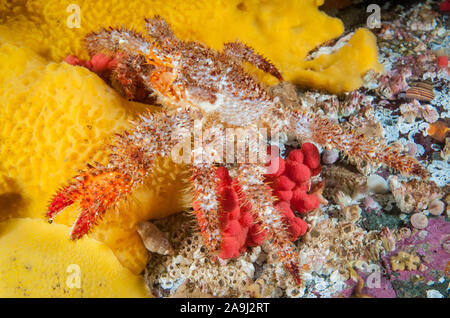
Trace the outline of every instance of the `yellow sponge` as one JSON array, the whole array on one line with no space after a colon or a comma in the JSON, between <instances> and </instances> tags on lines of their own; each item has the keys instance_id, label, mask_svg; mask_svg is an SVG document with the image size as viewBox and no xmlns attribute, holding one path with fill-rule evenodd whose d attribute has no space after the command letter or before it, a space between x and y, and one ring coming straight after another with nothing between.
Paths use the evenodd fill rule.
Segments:
<instances>
[{"instance_id":1,"label":"yellow sponge","mask_svg":"<svg viewBox=\"0 0 450 318\"><path fill-rule=\"evenodd\" d=\"M121 265L107 246L95 240L86 237L76 242L71 241L68 237L70 230L68 226L55 224L51 225L40 219L12 219L0 224L0 297L146 297L147 294L142 277L135 275Z\"/></svg>"},{"instance_id":2,"label":"yellow sponge","mask_svg":"<svg viewBox=\"0 0 450 318\"><path fill-rule=\"evenodd\" d=\"M44 217L48 202L55 193L91 161L105 162L107 155L106 147L114 134L130 126L128 120L134 118L136 113L146 109L144 105L124 100L99 77L86 69L62 63L48 63L30 50L6 43L0 47L0 185L3 189L0 198L0 220L12 217ZM100 239L112 248L118 259L138 274L145 265L147 253L135 230L137 222L178 212L190 206L189 196L184 195L188 180L185 166L176 165L167 157L156 162L156 167L144 186L117 212L109 211L104 221L91 235ZM76 205L61 214L54 222L70 225L79 211Z\"/></svg>"},{"instance_id":3,"label":"yellow sponge","mask_svg":"<svg viewBox=\"0 0 450 318\"><path fill-rule=\"evenodd\" d=\"M321 44L342 34L344 30L343 24L339 19L330 17L317 8L323 4L323 0L156 0L129 0L125 1L109 0L100 1L84 0L38 0L34 1L16 1L4 8L5 12L0 22L0 40L7 40L25 44L47 58L57 61L62 60L71 53L87 59L83 39L87 33L111 26L125 26L145 33L144 18L159 14L169 22L178 36L186 40L197 40L217 49L221 49L224 43L239 39L253 47L258 52L264 55L281 70L285 79L309 87L326 89L337 93L358 88L361 84L361 76L370 69L381 71L382 67L377 61L377 49L375 37L367 30L358 31L365 34L353 37L353 42L340 50L338 54L309 61L304 60L308 53ZM275 83L275 79L267 77L268 83ZM79 20L79 28L73 27Z\"/></svg>"},{"instance_id":4,"label":"yellow sponge","mask_svg":"<svg viewBox=\"0 0 450 318\"><path fill-rule=\"evenodd\" d=\"M328 55L324 54L311 61L306 61L302 64L304 69L299 69L294 81L300 84L307 86L309 82L314 82L316 88L325 89L333 93L339 93L345 91L350 91L360 87L363 83L362 78L366 70L372 69L377 72L383 72L383 66L377 62L376 36L366 29L358 29L351 38L348 43L335 53Z\"/></svg>"}]
</instances>

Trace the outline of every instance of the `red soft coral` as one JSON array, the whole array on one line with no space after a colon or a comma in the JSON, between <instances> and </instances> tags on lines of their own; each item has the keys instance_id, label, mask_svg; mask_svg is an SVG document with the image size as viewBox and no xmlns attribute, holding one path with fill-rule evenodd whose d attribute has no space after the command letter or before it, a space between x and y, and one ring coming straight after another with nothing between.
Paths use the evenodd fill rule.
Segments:
<instances>
[{"instance_id":1,"label":"red soft coral","mask_svg":"<svg viewBox=\"0 0 450 318\"><path fill-rule=\"evenodd\" d=\"M279 199L277 206L282 212L288 227L292 240L296 240L306 232L307 226L305 222L294 214L293 210L299 213L304 214L309 212L319 207L319 198L314 194L308 193L310 190L310 178L320 173L321 169L319 152L315 145L311 143L304 143L300 149L292 150L289 154L286 160L282 159L285 163L285 169L280 175L279 171L266 177L274 190L273 195Z\"/></svg>"},{"instance_id":2,"label":"red soft coral","mask_svg":"<svg viewBox=\"0 0 450 318\"><path fill-rule=\"evenodd\" d=\"M300 184L306 182L310 179L311 175L311 168L304 164L291 160L287 159L289 160L286 160L286 176L293 181L298 184Z\"/></svg>"},{"instance_id":3,"label":"red soft coral","mask_svg":"<svg viewBox=\"0 0 450 318\"><path fill-rule=\"evenodd\" d=\"M319 207L319 202L318 197L312 194L307 194L303 189L299 188L294 191L292 196L291 203L292 207L298 212L302 214L309 212Z\"/></svg>"},{"instance_id":4,"label":"red soft coral","mask_svg":"<svg viewBox=\"0 0 450 318\"><path fill-rule=\"evenodd\" d=\"M315 169L319 167L320 165L320 156L319 152L317 148L314 144L310 143L305 143L302 145L301 152L302 152L304 156L303 163L309 167L311 169Z\"/></svg>"},{"instance_id":5,"label":"red soft coral","mask_svg":"<svg viewBox=\"0 0 450 318\"><path fill-rule=\"evenodd\" d=\"M117 65L117 60L111 57L99 53L94 55L93 55L89 61L80 59L74 55L70 55L65 58L65 62L72 65L85 67L99 75L103 77L109 74L109 72L113 70Z\"/></svg>"},{"instance_id":6,"label":"red soft coral","mask_svg":"<svg viewBox=\"0 0 450 318\"><path fill-rule=\"evenodd\" d=\"M275 205L276 209L281 212L284 218L284 221L287 227L290 234L290 239L293 241L297 240L298 238L306 233L308 227L307 223L300 218L296 217L291 208L290 202L282 201Z\"/></svg>"},{"instance_id":7,"label":"red soft coral","mask_svg":"<svg viewBox=\"0 0 450 318\"><path fill-rule=\"evenodd\" d=\"M288 160L290 160L295 161L299 163L303 163L304 157L302 150L298 149L295 149L290 152L288 156Z\"/></svg>"},{"instance_id":8,"label":"red soft coral","mask_svg":"<svg viewBox=\"0 0 450 318\"><path fill-rule=\"evenodd\" d=\"M261 245L265 238L266 234L261 228L259 224L255 224L251 212L251 205L247 203L243 195L243 191L238 183L230 177L226 168L221 167L216 170L216 175L219 180L217 187L217 193L220 199L221 209L222 239L222 245L219 257L225 259L237 257L246 250L247 246L251 247Z\"/></svg>"}]
</instances>

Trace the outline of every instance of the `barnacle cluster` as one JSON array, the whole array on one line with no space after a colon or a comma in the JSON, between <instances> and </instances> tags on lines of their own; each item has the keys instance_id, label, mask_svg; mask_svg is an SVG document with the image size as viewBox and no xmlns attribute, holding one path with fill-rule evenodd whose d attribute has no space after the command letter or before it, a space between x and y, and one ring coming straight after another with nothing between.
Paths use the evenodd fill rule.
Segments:
<instances>
[{"instance_id":1,"label":"barnacle cluster","mask_svg":"<svg viewBox=\"0 0 450 318\"><path fill-rule=\"evenodd\" d=\"M442 198L444 194L444 190L436 186L435 182L427 182L414 179L407 181L401 181L398 177L394 176L389 179L389 187L395 199L397 205L400 210L405 213L410 213L413 211L423 211L435 200Z\"/></svg>"},{"instance_id":2,"label":"barnacle cluster","mask_svg":"<svg viewBox=\"0 0 450 318\"><path fill-rule=\"evenodd\" d=\"M158 296L165 296L174 293L185 280L188 286L194 286L197 291L215 296L240 297L245 296L245 289L252 284L255 270L253 263L257 257L259 248L245 253L237 260L233 259L226 261L226 266L218 266L216 261L212 259L207 249L204 245L201 234L196 233L192 217L188 215L179 215L155 221L159 229L168 234L168 238L176 253L172 256L163 256L151 254L149 261L150 266L146 270L145 277L150 290Z\"/></svg>"}]
</instances>

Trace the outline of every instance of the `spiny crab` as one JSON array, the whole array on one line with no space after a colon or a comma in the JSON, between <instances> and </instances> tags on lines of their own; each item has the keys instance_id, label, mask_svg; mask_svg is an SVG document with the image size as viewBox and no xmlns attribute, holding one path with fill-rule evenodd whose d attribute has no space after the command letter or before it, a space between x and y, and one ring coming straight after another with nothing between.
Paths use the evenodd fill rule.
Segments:
<instances>
[{"instance_id":1,"label":"spiny crab","mask_svg":"<svg viewBox=\"0 0 450 318\"><path fill-rule=\"evenodd\" d=\"M140 185L151 172L153 163L157 157L173 155L179 145L184 143L183 157L187 157L192 168L193 206L205 244L213 252L220 250L222 242L219 213L222 208L215 190L219 179L216 174L217 168L225 166L234 174L242 189L242 195L250 205L253 218L267 232L266 236L297 284L301 284L301 275L294 246L291 241L281 214L274 206L276 200L264 178L267 173L266 161L250 162L243 157L229 159L229 150L235 146L235 142L227 143L226 130L231 129L242 129L256 137L266 146L271 139L263 132L269 130L272 137L283 132L302 141L311 141L324 147L338 149L348 156L374 164L384 164L403 173L425 176L426 172L415 159L406 156L384 144L368 139L319 116L285 107L277 98L268 93L267 88L244 69L243 64L247 62L282 81L281 73L273 65L247 45L240 42L226 43L221 53L196 42L186 42L177 38L167 23L158 16L145 21L150 38L129 30L121 29L102 30L86 37L87 48L91 56L100 53L114 59L113 85L129 98L136 96L138 90L151 92L166 111L141 116L139 121L133 122L131 131L117 135L106 165L98 164L90 165L57 193L49 204L47 215L50 221L66 207L78 201L81 209L72 229L71 238L77 239L88 233L109 209L128 197L133 190ZM202 142L190 147L192 141L190 132L199 128L203 135ZM249 142L249 149L258 148L256 144ZM227 155L221 150L227 144Z\"/></svg>"}]
</instances>

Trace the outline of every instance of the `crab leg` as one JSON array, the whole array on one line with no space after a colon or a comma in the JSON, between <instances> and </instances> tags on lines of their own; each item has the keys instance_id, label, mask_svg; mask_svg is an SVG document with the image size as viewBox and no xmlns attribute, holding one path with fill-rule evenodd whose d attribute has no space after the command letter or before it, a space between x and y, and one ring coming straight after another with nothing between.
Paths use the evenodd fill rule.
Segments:
<instances>
[{"instance_id":1,"label":"crab leg","mask_svg":"<svg viewBox=\"0 0 450 318\"><path fill-rule=\"evenodd\" d=\"M56 195L50 204L47 215L50 222L66 207L72 205L75 201L79 201L82 210L79 214L75 222L71 232L71 238L77 239L88 233L90 229L100 218L110 206L112 206L131 191L135 181L130 175L122 173L117 169L109 169L103 166L99 165L95 167L91 167L86 171L81 173L76 179L76 181L65 188Z\"/></svg>"},{"instance_id":2,"label":"crab leg","mask_svg":"<svg viewBox=\"0 0 450 318\"><path fill-rule=\"evenodd\" d=\"M289 238L289 232L288 232L282 216L274 207L275 200L272 196L269 185L265 184L263 176L266 172L266 168L264 165L250 164L239 164L237 168L238 179L247 198L252 207L254 219L262 224L263 228L268 235L268 239L272 240L273 244L286 268L291 274L297 284L302 284L298 262L298 257L293 244Z\"/></svg>"},{"instance_id":3,"label":"crab leg","mask_svg":"<svg viewBox=\"0 0 450 318\"><path fill-rule=\"evenodd\" d=\"M145 25L148 32L150 36L161 44L164 44L164 40L168 39L172 40L176 39L175 35L166 21L159 16L157 15L152 18L145 19L146 24Z\"/></svg>"},{"instance_id":4,"label":"crab leg","mask_svg":"<svg viewBox=\"0 0 450 318\"><path fill-rule=\"evenodd\" d=\"M193 204L194 212L197 218L204 241L210 249L212 251L217 251L220 247L221 242L220 221L219 213L220 207L219 199L216 194L216 186L219 180L216 175L216 167L208 163L194 165L193 170L192 180L194 188L194 199Z\"/></svg>"},{"instance_id":5,"label":"crab leg","mask_svg":"<svg viewBox=\"0 0 450 318\"><path fill-rule=\"evenodd\" d=\"M82 210L77 219L71 231L71 238L77 239L88 233L91 228L98 222L107 210L126 198L135 187L143 183L146 176L150 173L153 162L157 156L168 156L175 145L184 137L175 133L179 129L191 129L193 121L189 110L182 110L171 116L164 113L150 114L141 117L141 121L133 124L133 129L131 133L126 132L117 136L116 143L111 146L112 152L107 165L88 166L87 170L80 173L73 182L58 192L52 200L48 208L47 216L51 222L63 209L78 201Z\"/></svg>"},{"instance_id":6,"label":"crab leg","mask_svg":"<svg viewBox=\"0 0 450 318\"><path fill-rule=\"evenodd\" d=\"M316 116L310 113L305 113L294 111L286 111L288 118L288 125L284 128L291 134L302 140L310 140L315 142L322 146L328 146L342 151L349 157L375 164L383 164L406 175L416 175L425 178L429 175L416 159L402 154L385 144L356 133L352 130L347 130L327 119Z\"/></svg>"},{"instance_id":7,"label":"crab leg","mask_svg":"<svg viewBox=\"0 0 450 318\"><path fill-rule=\"evenodd\" d=\"M224 156L223 145L225 141L225 136L222 125L214 125L209 122L197 121L194 126L193 172L192 179L194 190L194 199L193 206L204 241L211 251L218 251L222 242L220 212L221 207L219 202L220 198L217 195L218 184L220 180L218 174L217 165L223 162Z\"/></svg>"},{"instance_id":8,"label":"crab leg","mask_svg":"<svg viewBox=\"0 0 450 318\"><path fill-rule=\"evenodd\" d=\"M113 57L121 53L126 52L128 55L132 53L136 56L145 55L149 50L151 46L145 38L139 33L132 30L108 28L110 29L103 29L98 32L89 33L86 37L86 47L90 56L100 53L109 56Z\"/></svg>"},{"instance_id":9,"label":"crab leg","mask_svg":"<svg viewBox=\"0 0 450 318\"><path fill-rule=\"evenodd\" d=\"M251 64L265 72L269 73L278 79L283 80L282 76L275 66L262 56L259 54L255 53L253 49L247 45L241 42L236 41L224 44L224 49L223 53L234 58L238 59L240 62L245 61Z\"/></svg>"}]
</instances>

